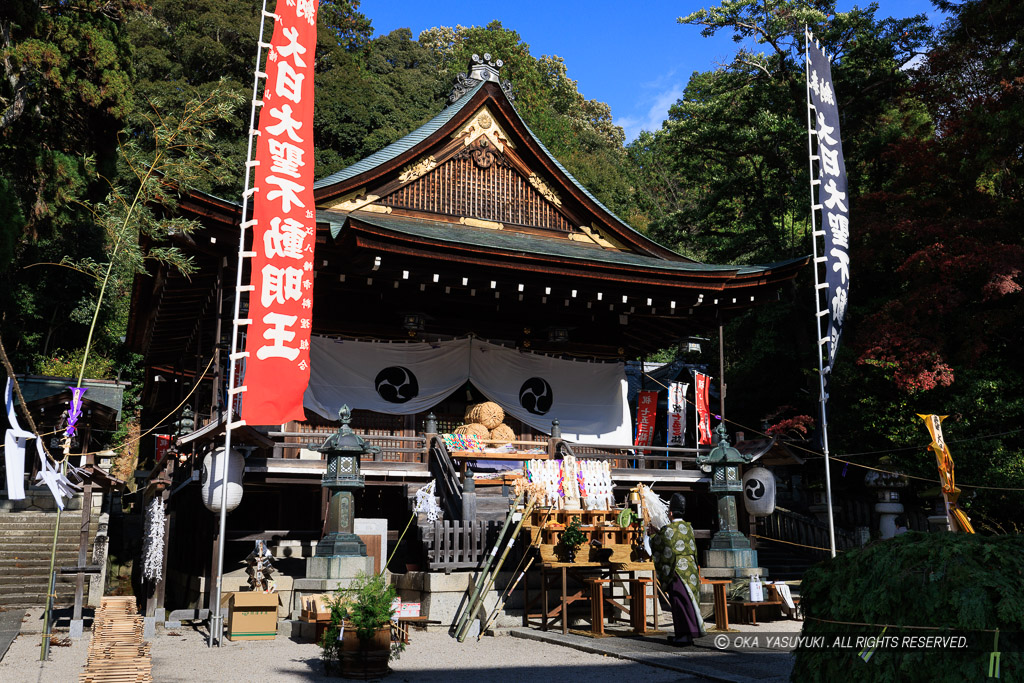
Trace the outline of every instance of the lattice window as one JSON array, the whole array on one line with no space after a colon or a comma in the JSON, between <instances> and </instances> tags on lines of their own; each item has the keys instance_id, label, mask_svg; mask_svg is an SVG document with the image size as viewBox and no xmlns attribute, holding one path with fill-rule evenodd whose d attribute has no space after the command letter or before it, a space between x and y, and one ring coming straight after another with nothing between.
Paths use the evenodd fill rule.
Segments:
<instances>
[{"instance_id":1,"label":"lattice window","mask_svg":"<svg viewBox=\"0 0 1024 683\"><path fill-rule=\"evenodd\" d=\"M545 228L567 232L573 230L569 221L535 190L524 177L510 167L499 155L489 151L470 147L446 163L382 199L382 203L396 207L526 226Z\"/></svg>"}]
</instances>

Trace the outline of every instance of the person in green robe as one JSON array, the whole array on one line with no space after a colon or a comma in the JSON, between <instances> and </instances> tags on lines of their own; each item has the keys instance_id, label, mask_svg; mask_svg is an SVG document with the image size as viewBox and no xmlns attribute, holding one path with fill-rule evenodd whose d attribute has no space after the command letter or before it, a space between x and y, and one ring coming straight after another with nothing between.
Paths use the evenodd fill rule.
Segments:
<instances>
[{"instance_id":1,"label":"person in green robe","mask_svg":"<svg viewBox=\"0 0 1024 683\"><path fill-rule=\"evenodd\" d=\"M675 635L668 639L672 645L692 645L693 639L706 633L699 606L699 572L696 560L696 545L692 526L684 520L686 502L683 494L677 493L672 496L669 505L670 523L661 528L651 541L651 548L659 582L669 601L673 617Z\"/></svg>"}]
</instances>

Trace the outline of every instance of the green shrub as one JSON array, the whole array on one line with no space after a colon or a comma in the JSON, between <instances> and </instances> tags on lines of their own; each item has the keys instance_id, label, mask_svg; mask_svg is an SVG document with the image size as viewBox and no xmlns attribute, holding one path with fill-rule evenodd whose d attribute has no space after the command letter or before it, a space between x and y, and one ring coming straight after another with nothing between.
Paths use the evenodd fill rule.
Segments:
<instances>
[{"instance_id":1,"label":"green shrub","mask_svg":"<svg viewBox=\"0 0 1024 683\"><path fill-rule=\"evenodd\" d=\"M331 614L331 620L321 639L322 659L328 674L335 662L339 662L342 650L339 638L343 628L353 629L358 637L364 644L373 639L379 629L389 625L394 614L393 601L398 596L395 586L386 582L382 574L371 574L359 573L348 588L339 588L328 601ZM405 647L403 643L390 643L389 660L398 658Z\"/></svg>"},{"instance_id":2,"label":"green shrub","mask_svg":"<svg viewBox=\"0 0 1024 683\"><path fill-rule=\"evenodd\" d=\"M867 663L858 656L858 649L797 648L792 681L822 681L985 681L987 676L995 628L1000 629L1001 681L1024 681L1024 536L987 537L965 534L912 532L842 554L807 571L801 586L802 604L806 614L803 636L826 636L826 643L833 643L836 636L876 637L882 634L882 626L861 626L829 622L851 622L855 624L894 625L886 630L884 636L966 635L967 649L877 649ZM942 631L901 628L911 626L941 627Z\"/></svg>"}]
</instances>

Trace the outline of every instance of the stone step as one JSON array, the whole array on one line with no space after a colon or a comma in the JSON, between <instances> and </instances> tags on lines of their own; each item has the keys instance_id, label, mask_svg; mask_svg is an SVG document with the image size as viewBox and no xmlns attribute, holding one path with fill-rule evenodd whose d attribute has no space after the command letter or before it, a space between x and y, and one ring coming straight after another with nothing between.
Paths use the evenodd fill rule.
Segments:
<instances>
[{"instance_id":1,"label":"stone step","mask_svg":"<svg viewBox=\"0 0 1024 683\"><path fill-rule=\"evenodd\" d=\"M12 567L19 564L23 566L39 566L50 563L50 552L48 548L45 553L34 551L19 554L15 552L5 552L0 555L0 570L4 567ZM73 550L58 550L56 556L58 562L73 557L78 560L78 546Z\"/></svg>"},{"instance_id":2,"label":"stone step","mask_svg":"<svg viewBox=\"0 0 1024 683\"><path fill-rule=\"evenodd\" d=\"M49 512L33 511L21 511L17 512L11 511L0 511L0 524L10 521L16 521L20 520L25 521L54 520L57 515L56 511ZM61 514L62 521L71 517L81 518L81 510L71 510L65 509Z\"/></svg>"},{"instance_id":3,"label":"stone step","mask_svg":"<svg viewBox=\"0 0 1024 683\"><path fill-rule=\"evenodd\" d=\"M25 592L5 594L0 595L0 606L9 607L43 607L45 604L46 596L45 589L41 592ZM74 588L68 593L57 592L57 597L54 603L55 607L64 607L71 606L74 601Z\"/></svg>"},{"instance_id":4,"label":"stone step","mask_svg":"<svg viewBox=\"0 0 1024 683\"><path fill-rule=\"evenodd\" d=\"M0 582L0 587L4 588L3 592L28 591L41 590L45 592L49 582L45 575L45 571L37 576L21 577L6 576ZM58 573L57 578L57 585L74 584L75 580L75 575L67 575L63 576Z\"/></svg>"},{"instance_id":5,"label":"stone step","mask_svg":"<svg viewBox=\"0 0 1024 683\"><path fill-rule=\"evenodd\" d=\"M4 572L22 569L26 570L31 569L39 569L48 570L50 559L48 555L46 557L36 556L29 558L0 558L0 577L2 577ZM58 553L56 557L56 566L72 566L77 565L78 553ZM4 578L0 578L1 583Z\"/></svg>"},{"instance_id":6,"label":"stone step","mask_svg":"<svg viewBox=\"0 0 1024 683\"><path fill-rule=\"evenodd\" d=\"M31 560L44 559L48 562L51 554L50 547L38 548L6 549L0 552L0 561ZM79 554L77 544L73 545L58 545L56 556L59 563L64 562L66 563L72 559L77 560ZM90 548L87 553L91 552Z\"/></svg>"},{"instance_id":7,"label":"stone step","mask_svg":"<svg viewBox=\"0 0 1024 683\"><path fill-rule=\"evenodd\" d=\"M52 527L46 528L17 528L7 527L0 525L0 535L5 539L44 539L48 542L52 541L54 535ZM62 541L67 541L73 539L77 540L81 534L80 527L76 526L73 528L61 528L56 536ZM90 537L94 536L96 532L96 527L90 527L89 532Z\"/></svg>"}]
</instances>

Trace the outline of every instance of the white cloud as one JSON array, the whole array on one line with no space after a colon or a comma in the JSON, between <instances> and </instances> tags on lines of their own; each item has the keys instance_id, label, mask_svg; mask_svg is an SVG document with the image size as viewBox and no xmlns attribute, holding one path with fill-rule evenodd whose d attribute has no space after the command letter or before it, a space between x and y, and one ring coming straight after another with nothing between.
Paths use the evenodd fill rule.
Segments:
<instances>
[{"instance_id":1,"label":"white cloud","mask_svg":"<svg viewBox=\"0 0 1024 683\"><path fill-rule=\"evenodd\" d=\"M615 124L623 128L627 142L635 140L642 130L653 131L659 130L668 116L668 109L683 95L684 87L681 83L664 83L665 79L659 78L654 84L660 85L663 89L655 93L643 96L635 105L634 110L641 109L647 105L646 112L631 116L624 116L615 120Z\"/></svg>"}]
</instances>

